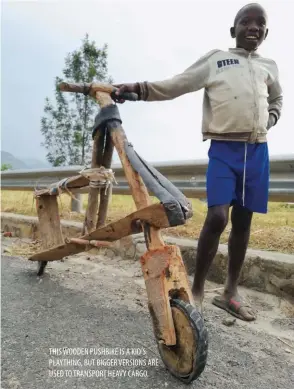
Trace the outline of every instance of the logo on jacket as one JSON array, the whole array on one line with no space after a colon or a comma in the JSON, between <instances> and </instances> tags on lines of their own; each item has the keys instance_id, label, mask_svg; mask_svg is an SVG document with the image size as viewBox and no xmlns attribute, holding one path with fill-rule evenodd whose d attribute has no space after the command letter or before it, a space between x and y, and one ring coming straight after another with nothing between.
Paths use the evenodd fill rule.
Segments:
<instances>
[{"instance_id":1,"label":"logo on jacket","mask_svg":"<svg viewBox=\"0 0 294 389\"><path fill-rule=\"evenodd\" d=\"M216 74L218 74L228 70L232 68L233 67L242 67L240 64L239 59L223 59L225 60L221 60L217 61L217 65Z\"/></svg>"},{"instance_id":2,"label":"logo on jacket","mask_svg":"<svg viewBox=\"0 0 294 389\"><path fill-rule=\"evenodd\" d=\"M217 65L219 69L220 68L231 65L237 65L239 64L239 60L237 59L227 59L223 60L217 61Z\"/></svg>"}]
</instances>

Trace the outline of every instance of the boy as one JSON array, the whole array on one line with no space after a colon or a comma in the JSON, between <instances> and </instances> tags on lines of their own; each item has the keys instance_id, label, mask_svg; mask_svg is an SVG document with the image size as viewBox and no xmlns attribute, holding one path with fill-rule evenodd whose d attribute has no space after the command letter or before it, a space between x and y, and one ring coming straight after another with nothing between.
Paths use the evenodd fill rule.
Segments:
<instances>
[{"instance_id":1,"label":"boy","mask_svg":"<svg viewBox=\"0 0 294 389\"><path fill-rule=\"evenodd\" d=\"M204 141L210 138L209 161L207 172L207 191L208 213L198 243L195 274L192 290L196 302L201 308L204 295L204 283L210 266L217 252L220 237L228 222L229 209L232 205L231 219L232 225L228 245L228 274L223 295L213 298L213 304L246 321L254 320L255 316L252 309L244 303L238 293L237 285L247 249L253 212L267 213L269 178L269 161L266 133L280 119L282 104L282 92L279 82L277 66L273 60L262 58L256 51L268 34L266 11L258 4L254 3L247 5L240 9L235 18L234 25L230 30L231 36L236 39L236 47L228 51L214 50L205 55L183 73L165 81L115 85L119 88L118 96L123 92L137 92L140 100L149 101L170 100L187 93L204 89L202 134Z\"/></svg>"}]
</instances>

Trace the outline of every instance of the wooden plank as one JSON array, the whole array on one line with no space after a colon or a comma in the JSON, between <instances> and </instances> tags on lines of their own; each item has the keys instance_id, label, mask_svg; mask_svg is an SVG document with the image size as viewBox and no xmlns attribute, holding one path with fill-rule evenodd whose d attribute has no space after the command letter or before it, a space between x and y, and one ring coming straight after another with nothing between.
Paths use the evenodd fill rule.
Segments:
<instances>
[{"instance_id":1,"label":"wooden plank","mask_svg":"<svg viewBox=\"0 0 294 389\"><path fill-rule=\"evenodd\" d=\"M152 203L147 189L142 179L138 173L134 171L128 159L124 149L124 144L127 139L124 131L121 126L111 130L111 134L112 140L120 158L124 171L126 177L129 184L131 190L132 196L136 205L137 209L140 209L148 206ZM159 229L151 227L149 237L145 236L148 240L146 243L150 249L155 249L155 248L164 246L164 242L161 236Z\"/></svg>"},{"instance_id":2,"label":"wooden plank","mask_svg":"<svg viewBox=\"0 0 294 389\"><path fill-rule=\"evenodd\" d=\"M118 127L112 130L111 135L113 142L120 158L121 162L123 166L125 175L130 187L134 201L138 210L139 209L149 206L152 203L147 189L142 179L137 172L135 172L130 163L125 152L124 147L124 143L127 139L122 127Z\"/></svg>"},{"instance_id":3,"label":"wooden plank","mask_svg":"<svg viewBox=\"0 0 294 389\"><path fill-rule=\"evenodd\" d=\"M150 205L151 203L150 197L147 190L140 176L135 172L130 163L126 155L124 148L124 141L127 140L126 136L121 126L116 128L111 131L111 138L120 158L128 182L130 186L135 203L138 209L144 208ZM112 101L110 97L107 93L97 92L96 94L96 98L98 102L101 107L107 106L112 104Z\"/></svg>"},{"instance_id":4,"label":"wooden plank","mask_svg":"<svg viewBox=\"0 0 294 389\"><path fill-rule=\"evenodd\" d=\"M74 176L67 179L66 186L69 189L75 188L79 188L84 187L89 185L89 180L85 177L81 175L76 175L78 176Z\"/></svg>"},{"instance_id":5,"label":"wooden plank","mask_svg":"<svg viewBox=\"0 0 294 389\"><path fill-rule=\"evenodd\" d=\"M96 224L98 207L98 199L100 188L89 187L88 202L85 217L82 234L88 234L96 228ZM91 168L97 168L101 166L99 162L99 157L101 153L100 148L101 150L101 145L104 137L102 133L98 131L95 136L93 143L92 155Z\"/></svg>"},{"instance_id":6,"label":"wooden plank","mask_svg":"<svg viewBox=\"0 0 294 389\"><path fill-rule=\"evenodd\" d=\"M65 92L84 93L85 89L85 88L89 91L92 96L95 96L95 93L99 91L101 92L105 92L105 94L109 95L114 89L113 85L101 83L85 83L87 84L81 83L69 83L63 82L59 84L59 90Z\"/></svg>"},{"instance_id":7,"label":"wooden plank","mask_svg":"<svg viewBox=\"0 0 294 389\"><path fill-rule=\"evenodd\" d=\"M191 305L195 306L194 299L190 288L186 270L182 257L180 249L177 245L168 245L166 250L168 251L169 259L168 268L165 273L166 276L164 281L165 285L166 294L173 298L177 298L190 303Z\"/></svg>"},{"instance_id":8,"label":"wooden plank","mask_svg":"<svg viewBox=\"0 0 294 389\"><path fill-rule=\"evenodd\" d=\"M48 249L50 248L64 243L61 226L60 220L57 200L57 196L36 196L36 203L37 213L39 221L39 227L40 235L44 249Z\"/></svg>"},{"instance_id":9,"label":"wooden plank","mask_svg":"<svg viewBox=\"0 0 294 389\"><path fill-rule=\"evenodd\" d=\"M165 277L165 272L168 267L169 259L169 254L166 250L166 246L159 249L148 251L141 257L141 262L148 298L148 307L153 323L154 333L157 340L164 340L166 345L172 345L176 343L176 338L172 314L170 307L169 298L166 292L164 281Z\"/></svg>"},{"instance_id":10,"label":"wooden plank","mask_svg":"<svg viewBox=\"0 0 294 389\"><path fill-rule=\"evenodd\" d=\"M173 319L169 301L170 297L179 298L194 305L192 293L191 293L184 264L178 247L174 245L166 245L165 247L147 251L141 258L142 269L145 281L148 298L148 305L151 316L153 320L154 330L156 338L164 341L166 345L176 345L176 337Z\"/></svg>"},{"instance_id":11,"label":"wooden plank","mask_svg":"<svg viewBox=\"0 0 294 389\"><path fill-rule=\"evenodd\" d=\"M98 218L96 226L96 228L99 228L105 225L107 217L108 209L110 201L112 194L112 185L110 185L107 189L103 188L100 191L100 198L99 205Z\"/></svg>"},{"instance_id":12,"label":"wooden plank","mask_svg":"<svg viewBox=\"0 0 294 389\"><path fill-rule=\"evenodd\" d=\"M96 240L86 240L79 238L66 238L65 241L67 243L74 243L79 244L85 246L91 245L92 246L100 248L103 247L112 247L113 245L113 243L112 242Z\"/></svg>"},{"instance_id":13,"label":"wooden plank","mask_svg":"<svg viewBox=\"0 0 294 389\"><path fill-rule=\"evenodd\" d=\"M122 127L120 126L116 128L111 130L111 138L114 145L120 158L124 171L126 177L129 184L134 201L137 209L141 209L150 206L151 200L147 189L142 179L138 173L134 171L126 155L124 148L124 142L127 141L126 135ZM149 248L153 248L160 247L164 246L164 242L161 236L159 229L151 227L149 236L146 235L146 239L148 239L147 244ZM112 101L108 93L100 92L96 92L96 99L101 108L112 104Z\"/></svg>"},{"instance_id":14,"label":"wooden plank","mask_svg":"<svg viewBox=\"0 0 294 389\"><path fill-rule=\"evenodd\" d=\"M100 192L100 198L99 205L98 218L96 226L96 228L99 228L105 225L106 221L109 204L110 199L112 194L112 185L110 185L107 189L105 188L101 189ZM114 147L109 131L107 131L106 136L105 147L103 153L102 162L102 166L108 170L111 166L112 159Z\"/></svg>"},{"instance_id":15,"label":"wooden plank","mask_svg":"<svg viewBox=\"0 0 294 389\"><path fill-rule=\"evenodd\" d=\"M147 189L142 179L138 173L134 171L126 155L124 148L124 143L127 139L123 129L120 127L112 131L111 135L112 139L120 158L124 169L125 175L129 184L132 194L133 198L138 209L145 207L151 204L151 200ZM159 229L151 227L150 230L150 235L145 237L149 240L146 243L150 249L153 249L164 246L164 242L161 236Z\"/></svg>"},{"instance_id":16,"label":"wooden plank","mask_svg":"<svg viewBox=\"0 0 294 389\"><path fill-rule=\"evenodd\" d=\"M89 234L79 237L80 239L89 240L111 241L115 241L132 234L138 233L142 231L137 225L138 220L145 222L158 228L167 228L170 226L163 204L153 204L153 205L137 211L120 220L116 221L94 231ZM76 254L85 251L85 247L72 243L62 244L53 248L53 249L38 253L29 258L29 260L36 261L50 261L59 260L67 256Z\"/></svg>"},{"instance_id":17,"label":"wooden plank","mask_svg":"<svg viewBox=\"0 0 294 389\"><path fill-rule=\"evenodd\" d=\"M68 190L79 188L86 187L89 185L89 180L85 177L78 175L79 176L69 177L66 183L66 186ZM52 189L54 187L58 188L58 182L54 183L49 188L37 190L35 190L35 194L36 196L49 195L55 196L60 194L59 191L53 192ZM62 193L67 193L66 189L59 188Z\"/></svg>"}]
</instances>

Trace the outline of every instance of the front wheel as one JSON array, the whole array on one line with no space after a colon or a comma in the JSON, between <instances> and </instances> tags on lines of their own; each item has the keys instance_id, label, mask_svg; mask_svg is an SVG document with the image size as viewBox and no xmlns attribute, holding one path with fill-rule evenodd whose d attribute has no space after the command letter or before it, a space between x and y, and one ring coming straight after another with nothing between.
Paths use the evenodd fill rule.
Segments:
<instances>
[{"instance_id":1,"label":"front wheel","mask_svg":"<svg viewBox=\"0 0 294 389\"><path fill-rule=\"evenodd\" d=\"M164 364L171 373L173 375L184 383L188 384L199 377L203 371L205 367L207 359L208 343L208 334L202 317L198 310L190 304L179 299L171 299L170 301L176 336L177 343L173 346L167 346L163 343L158 342L158 349Z\"/></svg>"}]
</instances>

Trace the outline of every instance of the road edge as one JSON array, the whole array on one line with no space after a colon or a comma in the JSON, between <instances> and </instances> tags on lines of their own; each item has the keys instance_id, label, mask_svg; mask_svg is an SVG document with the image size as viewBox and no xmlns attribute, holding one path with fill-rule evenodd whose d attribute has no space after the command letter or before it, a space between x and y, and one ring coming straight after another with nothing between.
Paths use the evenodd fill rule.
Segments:
<instances>
[{"instance_id":1,"label":"road edge","mask_svg":"<svg viewBox=\"0 0 294 389\"><path fill-rule=\"evenodd\" d=\"M284 297L294 298L294 255L268 251L248 249L244 265L240 279L240 285L262 292L265 292ZM37 217L1 212L1 219L2 231L10 231L14 237L39 239L38 232L38 221ZM146 250L143 234L138 234L122 239L116 243L115 248L123 258L137 260ZM177 238L169 236L164 236L166 244L176 244L180 247L184 263L189 275L193 275L195 268L195 260L197 249L197 241L191 239ZM215 258L208 275L208 280L218 283L222 283L225 281L228 257L226 245L221 244ZM82 223L68 220L61 220L62 229L64 236L71 237L81 234L82 228ZM105 255L110 256L114 255L113 250L109 249L105 251Z\"/></svg>"}]
</instances>

